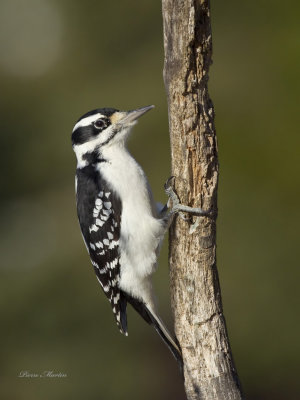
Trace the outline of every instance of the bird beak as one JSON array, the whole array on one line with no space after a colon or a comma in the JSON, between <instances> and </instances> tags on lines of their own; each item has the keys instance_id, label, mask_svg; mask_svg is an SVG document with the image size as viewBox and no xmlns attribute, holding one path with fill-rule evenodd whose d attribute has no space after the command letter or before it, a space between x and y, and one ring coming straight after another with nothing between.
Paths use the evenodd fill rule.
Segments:
<instances>
[{"instance_id":1,"label":"bird beak","mask_svg":"<svg viewBox=\"0 0 300 400\"><path fill-rule=\"evenodd\" d=\"M122 124L129 124L135 121L141 116L153 108L154 108L154 105L149 105L151 106L148 106L133 110L127 112L125 116L119 121Z\"/></svg>"}]
</instances>

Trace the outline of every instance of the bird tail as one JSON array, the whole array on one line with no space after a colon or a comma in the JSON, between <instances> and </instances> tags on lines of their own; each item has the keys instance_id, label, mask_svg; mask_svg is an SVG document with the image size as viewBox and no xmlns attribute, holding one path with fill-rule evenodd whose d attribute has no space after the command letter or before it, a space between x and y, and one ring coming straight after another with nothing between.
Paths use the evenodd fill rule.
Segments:
<instances>
[{"instance_id":1,"label":"bird tail","mask_svg":"<svg viewBox=\"0 0 300 400\"><path fill-rule=\"evenodd\" d=\"M166 327L163 322L157 314L150 308L146 305L144 306L147 310L150 319L156 331L165 343L177 361L179 365L181 370L182 370L183 363L181 350L178 343L176 338L173 338Z\"/></svg>"},{"instance_id":2,"label":"bird tail","mask_svg":"<svg viewBox=\"0 0 300 400\"><path fill-rule=\"evenodd\" d=\"M178 343L175 337L174 339L166 327L163 322L150 306L142 302L127 295L125 295L126 299L148 324L153 325L155 329L167 346L177 361L182 372L183 365L182 354Z\"/></svg>"}]
</instances>

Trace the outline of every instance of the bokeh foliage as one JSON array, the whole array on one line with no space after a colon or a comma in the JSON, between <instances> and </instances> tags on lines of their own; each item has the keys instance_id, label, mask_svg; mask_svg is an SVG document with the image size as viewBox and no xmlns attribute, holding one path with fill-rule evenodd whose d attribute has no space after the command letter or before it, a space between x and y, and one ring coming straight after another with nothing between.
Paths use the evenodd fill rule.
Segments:
<instances>
[{"instance_id":1,"label":"bokeh foliage","mask_svg":"<svg viewBox=\"0 0 300 400\"><path fill-rule=\"evenodd\" d=\"M75 160L70 143L70 135L73 125L80 115L93 108L105 106L128 109L155 103L156 109L141 119L132 136L130 148L147 173L157 199L164 202L163 183L170 173L170 163L166 100L162 78L163 56L161 6L159 1L126 0L117 2L66 0L26 0L26 11L17 0L0 0L0 14L8 3L15 4L14 18L6 19L7 30L1 28L0 48L3 59L13 48L17 55L21 52L18 69L0 61L1 103L1 222L0 239L1 263L0 304L2 324L1 335L1 398L14 400L45 399L183 399L181 379L174 361L157 336L133 311L129 310L129 338L121 337L115 325L110 308L94 276L77 224L73 189ZM235 360L248 399L300 399L298 372L299 346L299 257L297 253L299 236L299 110L299 3L294 0L285 5L278 1L243 2L214 0L212 4L214 62L210 74L210 92L215 105L220 164L218 237L218 263L225 313ZM50 7L49 16L54 19L52 26L62 30L48 66L43 58L50 54L46 45L43 49L43 24L28 24L27 13L39 21L37 10ZM171 324L168 295L167 244L165 244L155 280L162 315ZM35 373L50 370L67 374L67 378L57 379L18 378L19 372L25 370ZM39 57L45 70L39 72L22 69L22 61L38 65ZM21 46L21 35L12 40L13 33L21 30L24 41L31 28L34 34L27 47ZM42 44L31 51L34 40Z\"/></svg>"}]
</instances>

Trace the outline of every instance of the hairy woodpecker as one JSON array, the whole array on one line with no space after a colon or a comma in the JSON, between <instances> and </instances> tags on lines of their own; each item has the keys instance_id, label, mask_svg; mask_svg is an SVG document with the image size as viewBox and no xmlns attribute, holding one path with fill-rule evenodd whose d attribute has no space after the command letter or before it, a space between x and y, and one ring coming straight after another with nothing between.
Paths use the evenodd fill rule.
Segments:
<instances>
[{"instance_id":1,"label":"hairy woodpecker","mask_svg":"<svg viewBox=\"0 0 300 400\"><path fill-rule=\"evenodd\" d=\"M72 134L72 145L77 158L76 179L75 183L76 189L77 211L82 234L98 280L111 305L120 332L127 335L127 324L126 307L129 302L147 323L152 324L181 365L182 359L180 348L168 331L156 311L151 281L151 276L156 268L158 252L165 233L174 212L193 210L188 207L179 205L172 190L166 187L166 191L173 200L173 210L167 213L167 205L163 208L155 203L144 171L127 150L126 142L131 129L136 123L138 118L154 107L148 106L131 111L125 112L110 108L97 109L84 114L75 124Z\"/></svg>"}]
</instances>

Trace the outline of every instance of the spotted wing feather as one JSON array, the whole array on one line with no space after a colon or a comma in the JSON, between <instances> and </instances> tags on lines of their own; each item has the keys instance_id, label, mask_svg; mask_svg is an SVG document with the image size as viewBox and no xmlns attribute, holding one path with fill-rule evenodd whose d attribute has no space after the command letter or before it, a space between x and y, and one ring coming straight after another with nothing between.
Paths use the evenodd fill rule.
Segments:
<instances>
[{"instance_id":1,"label":"spotted wing feather","mask_svg":"<svg viewBox=\"0 0 300 400\"><path fill-rule=\"evenodd\" d=\"M109 300L118 326L121 332L127 334L126 307L126 300L119 288L120 271L119 254L120 225L121 219L121 203L117 195L111 191L106 182L101 179L99 175L92 170L88 171L89 166L77 172L77 205L79 221L84 239L98 280L105 294ZM88 181L85 179L89 176Z\"/></svg>"}]
</instances>

